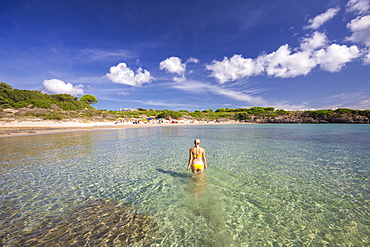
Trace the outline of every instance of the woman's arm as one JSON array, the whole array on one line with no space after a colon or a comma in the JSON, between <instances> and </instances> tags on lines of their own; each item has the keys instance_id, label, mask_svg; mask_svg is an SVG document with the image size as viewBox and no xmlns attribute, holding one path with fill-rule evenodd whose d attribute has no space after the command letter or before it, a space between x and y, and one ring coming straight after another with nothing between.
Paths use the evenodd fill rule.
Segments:
<instances>
[{"instance_id":1,"label":"woman's arm","mask_svg":"<svg viewBox=\"0 0 370 247\"><path fill-rule=\"evenodd\" d=\"M205 149L203 149L202 158L203 156L204 169L207 169L207 163L206 158Z\"/></svg>"}]
</instances>

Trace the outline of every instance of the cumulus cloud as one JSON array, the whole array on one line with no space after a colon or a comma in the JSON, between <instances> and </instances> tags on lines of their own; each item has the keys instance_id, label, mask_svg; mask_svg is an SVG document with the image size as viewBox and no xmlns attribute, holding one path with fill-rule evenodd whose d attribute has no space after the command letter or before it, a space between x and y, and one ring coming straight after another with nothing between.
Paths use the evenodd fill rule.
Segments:
<instances>
[{"instance_id":1,"label":"cumulus cloud","mask_svg":"<svg viewBox=\"0 0 370 247\"><path fill-rule=\"evenodd\" d=\"M300 51L293 54L288 45L283 45L276 51L269 54L264 57L265 65L265 72L270 76L285 78L294 77L301 75L307 75L316 65L315 59L311 56L309 52L304 52Z\"/></svg>"},{"instance_id":2,"label":"cumulus cloud","mask_svg":"<svg viewBox=\"0 0 370 247\"><path fill-rule=\"evenodd\" d=\"M352 20L347 26L353 33L350 37L346 38L349 40L355 43L360 43L364 44L369 47L370 47L370 15L366 15L368 16L358 17Z\"/></svg>"},{"instance_id":3,"label":"cumulus cloud","mask_svg":"<svg viewBox=\"0 0 370 247\"><path fill-rule=\"evenodd\" d=\"M370 0L349 0L349 1L346 6L346 11L349 12L354 12L355 14L359 14L359 15L368 13L370 9Z\"/></svg>"},{"instance_id":4,"label":"cumulus cloud","mask_svg":"<svg viewBox=\"0 0 370 247\"><path fill-rule=\"evenodd\" d=\"M289 78L298 76L302 75L306 75L311 72L313 68L317 67L318 61L314 55L314 51L320 48L327 46L328 41L326 35L322 33L318 32L314 32L312 36L306 37L301 40L300 49L294 52L292 50L287 44L283 45L276 51L269 54L263 56L258 59L263 60L264 68L266 74L270 76L284 78Z\"/></svg>"},{"instance_id":5,"label":"cumulus cloud","mask_svg":"<svg viewBox=\"0 0 370 247\"><path fill-rule=\"evenodd\" d=\"M43 80L44 91L51 94L70 94L76 96L83 95L84 93L83 89L83 85L74 85L70 83L67 83L61 80L57 79L52 79L48 80Z\"/></svg>"},{"instance_id":6,"label":"cumulus cloud","mask_svg":"<svg viewBox=\"0 0 370 247\"><path fill-rule=\"evenodd\" d=\"M170 57L161 62L160 63L160 68L161 70L165 70L170 73L175 73L179 75L182 75L185 71L186 67L185 64L183 64L180 58L176 57Z\"/></svg>"},{"instance_id":7,"label":"cumulus cloud","mask_svg":"<svg viewBox=\"0 0 370 247\"><path fill-rule=\"evenodd\" d=\"M166 72L179 75L174 77L173 80L177 82L182 82L186 80L185 75L187 63L197 63L200 61L197 59L192 57L188 59L184 64L181 59L177 57L170 57L159 63L161 70L165 70Z\"/></svg>"},{"instance_id":8,"label":"cumulus cloud","mask_svg":"<svg viewBox=\"0 0 370 247\"><path fill-rule=\"evenodd\" d=\"M368 48L363 51L364 56L363 60L364 64L370 64L370 15L366 15L364 16L359 16L354 19L349 23L347 24L347 28L352 32L351 36L347 37L347 40L353 42L353 43L357 43L365 45Z\"/></svg>"},{"instance_id":9,"label":"cumulus cloud","mask_svg":"<svg viewBox=\"0 0 370 247\"><path fill-rule=\"evenodd\" d=\"M315 31L312 36L306 37L301 40L301 42L300 47L302 51L311 52L316 49L324 47L328 44L328 40L326 35L322 33Z\"/></svg>"},{"instance_id":10,"label":"cumulus cloud","mask_svg":"<svg viewBox=\"0 0 370 247\"><path fill-rule=\"evenodd\" d=\"M260 74L263 70L263 65L259 59L255 60L248 58L244 58L240 55L233 55L230 59L226 57L221 61L214 60L211 64L206 66L206 70L211 70L212 72L211 76L216 78L220 84L222 84L228 81L232 81L237 80L242 78Z\"/></svg>"},{"instance_id":11,"label":"cumulus cloud","mask_svg":"<svg viewBox=\"0 0 370 247\"><path fill-rule=\"evenodd\" d=\"M306 26L305 29L317 29L319 28L328 21L330 20L339 12L340 8L341 7L337 7L335 8L331 8L322 14L319 15L314 18L309 20L310 25Z\"/></svg>"},{"instance_id":12,"label":"cumulus cloud","mask_svg":"<svg viewBox=\"0 0 370 247\"><path fill-rule=\"evenodd\" d=\"M106 77L115 83L120 84L130 85L131 86L138 87L145 83L149 83L155 78L151 76L151 75L149 71L141 69L140 67L136 72L127 67L126 63L120 63L116 66L113 66L109 69L109 73L106 74Z\"/></svg>"},{"instance_id":13,"label":"cumulus cloud","mask_svg":"<svg viewBox=\"0 0 370 247\"><path fill-rule=\"evenodd\" d=\"M348 47L344 45L332 44L326 49L321 49L317 51L315 55L317 59L317 62L320 66L323 69L330 72L337 72L347 63L358 57L360 54L358 47L354 45L350 47Z\"/></svg>"},{"instance_id":14,"label":"cumulus cloud","mask_svg":"<svg viewBox=\"0 0 370 247\"><path fill-rule=\"evenodd\" d=\"M235 55L230 58L225 57L222 61L214 61L210 64L206 66L207 70L212 71L210 76L216 78L220 84L224 84L225 82L238 80L247 77L265 74L272 77L287 78L291 78L309 74L314 68L318 66L322 69L331 72L338 72L347 63L360 56L361 54L357 46L354 45L350 47L343 45L334 44L330 45L328 40L325 34L319 32L315 32L311 35L302 39L299 48L293 49L287 44L281 46L275 51L268 54L263 54L255 59L249 58L244 58L240 55Z\"/></svg>"}]
</instances>

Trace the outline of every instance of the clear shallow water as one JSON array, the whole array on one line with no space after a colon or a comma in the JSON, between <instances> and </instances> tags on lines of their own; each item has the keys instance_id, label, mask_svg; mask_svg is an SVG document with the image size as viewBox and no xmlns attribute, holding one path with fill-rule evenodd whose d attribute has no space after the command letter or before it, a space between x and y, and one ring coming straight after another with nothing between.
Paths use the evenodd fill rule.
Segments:
<instances>
[{"instance_id":1,"label":"clear shallow water","mask_svg":"<svg viewBox=\"0 0 370 247\"><path fill-rule=\"evenodd\" d=\"M0 198L1 202L0 243L6 246L46 246L67 242L72 245L101 246L253 246L370 246L370 125L207 125L203 126L184 126L77 132L6 138L0 138L1 167L0 172ZM201 146L206 149L209 168L204 176L195 177L185 171L188 157L188 150L197 136L202 140Z\"/></svg>"}]
</instances>

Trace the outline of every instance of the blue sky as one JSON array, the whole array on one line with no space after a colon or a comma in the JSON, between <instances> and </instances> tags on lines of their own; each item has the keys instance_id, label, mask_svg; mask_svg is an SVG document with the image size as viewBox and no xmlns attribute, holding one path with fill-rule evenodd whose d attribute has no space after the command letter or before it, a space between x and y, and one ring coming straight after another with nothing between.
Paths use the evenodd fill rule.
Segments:
<instances>
[{"instance_id":1,"label":"blue sky","mask_svg":"<svg viewBox=\"0 0 370 247\"><path fill-rule=\"evenodd\" d=\"M40 90L46 93L66 93L78 96L85 94L95 95L100 102L94 106L99 109L114 110L129 108L188 110L266 106L289 110L347 108L370 110L370 0L310 0L306 1L290 0L230 0L226 1L216 0L108 0L63 0L3 0L0 4L0 80L18 89Z\"/></svg>"}]
</instances>

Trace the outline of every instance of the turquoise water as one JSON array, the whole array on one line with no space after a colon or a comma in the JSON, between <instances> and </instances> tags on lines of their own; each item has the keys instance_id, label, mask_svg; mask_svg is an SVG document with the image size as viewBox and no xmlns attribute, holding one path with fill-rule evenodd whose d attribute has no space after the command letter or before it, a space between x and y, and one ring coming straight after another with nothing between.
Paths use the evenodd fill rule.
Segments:
<instances>
[{"instance_id":1,"label":"turquoise water","mask_svg":"<svg viewBox=\"0 0 370 247\"><path fill-rule=\"evenodd\" d=\"M79 246L370 246L370 125L298 125L219 125L183 126L106 130L0 138L1 167L0 174L0 198L1 202L0 243L5 246L50 246L64 243ZM204 176L194 176L186 171L188 152L195 138L200 138L207 153L208 167Z\"/></svg>"}]
</instances>

